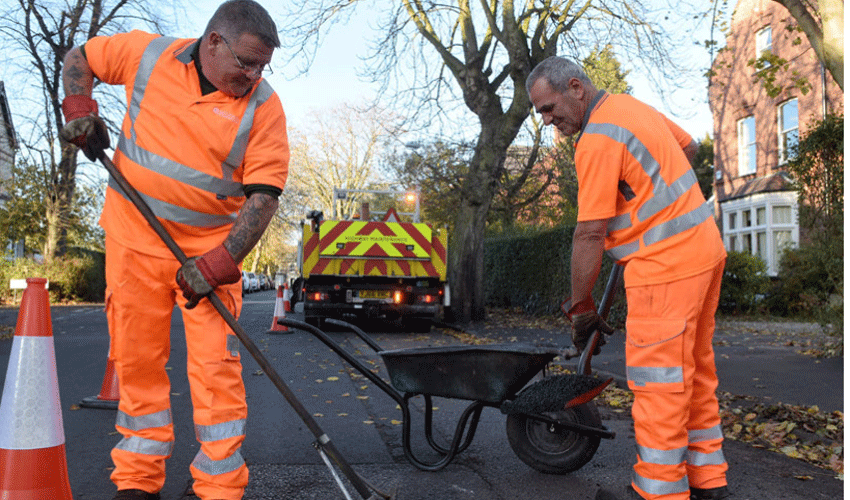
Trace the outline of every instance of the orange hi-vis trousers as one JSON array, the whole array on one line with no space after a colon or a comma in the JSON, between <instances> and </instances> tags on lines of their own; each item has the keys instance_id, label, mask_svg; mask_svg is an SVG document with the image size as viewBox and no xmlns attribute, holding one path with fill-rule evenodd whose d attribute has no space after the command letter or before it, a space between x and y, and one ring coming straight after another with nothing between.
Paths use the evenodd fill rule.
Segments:
<instances>
[{"instance_id":1,"label":"orange hi-vis trousers","mask_svg":"<svg viewBox=\"0 0 850 500\"><path fill-rule=\"evenodd\" d=\"M170 327L174 304L181 306L187 346L187 370L194 413L195 433L201 447L190 467L194 482L194 493L203 499L240 500L248 481L248 470L240 452L245 433L247 410L238 339L207 299L203 300L192 310L185 310L185 301L174 279L180 264L174 259L163 259L136 252L106 237L106 309L111 339L110 354L119 382L120 398L115 428L124 436L111 452L115 468L111 476L118 489L139 489L153 493L161 490L165 481L165 461L171 454L174 438L170 401L170 383L166 369L170 351ZM241 307L241 283L218 287L216 292L236 317Z\"/></svg>"},{"instance_id":2,"label":"orange hi-vis trousers","mask_svg":"<svg viewBox=\"0 0 850 500\"><path fill-rule=\"evenodd\" d=\"M728 467L722 452L723 437L716 391L718 385L712 341L725 259L713 269L693 277L665 284L627 287L626 358L628 384L635 396L632 413L634 419L637 456L632 485L643 498L650 500L688 500L690 487L706 489L725 486Z\"/></svg>"}]
</instances>

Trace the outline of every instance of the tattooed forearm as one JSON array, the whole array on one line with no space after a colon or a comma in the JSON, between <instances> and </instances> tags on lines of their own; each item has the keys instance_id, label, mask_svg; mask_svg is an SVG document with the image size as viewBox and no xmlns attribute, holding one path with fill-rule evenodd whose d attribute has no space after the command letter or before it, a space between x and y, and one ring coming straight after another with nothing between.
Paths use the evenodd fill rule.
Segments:
<instances>
[{"instance_id":1,"label":"tattooed forearm","mask_svg":"<svg viewBox=\"0 0 850 500\"><path fill-rule=\"evenodd\" d=\"M246 200L234 225L224 243L225 247L237 262L241 262L255 246L266 229L279 204L278 198L262 193L255 193Z\"/></svg>"},{"instance_id":2,"label":"tattooed forearm","mask_svg":"<svg viewBox=\"0 0 850 500\"><path fill-rule=\"evenodd\" d=\"M91 96L93 84L93 73L82 53L78 47L73 47L66 55L64 59L62 75L65 95L84 95Z\"/></svg>"}]
</instances>

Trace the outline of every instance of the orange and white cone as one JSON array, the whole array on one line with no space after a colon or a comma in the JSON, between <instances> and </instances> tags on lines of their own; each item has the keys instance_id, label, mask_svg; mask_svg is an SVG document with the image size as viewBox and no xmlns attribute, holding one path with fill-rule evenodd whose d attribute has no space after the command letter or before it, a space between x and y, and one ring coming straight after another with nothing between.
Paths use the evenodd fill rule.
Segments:
<instances>
[{"instance_id":1,"label":"orange and white cone","mask_svg":"<svg viewBox=\"0 0 850 500\"><path fill-rule=\"evenodd\" d=\"M83 399L79 404L80 407L100 409L108 409L117 410L119 401L119 383L112 359L107 359L105 374L99 394L95 396L90 396Z\"/></svg>"},{"instance_id":2,"label":"orange and white cone","mask_svg":"<svg viewBox=\"0 0 850 500\"><path fill-rule=\"evenodd\" d=\"M283 299L284 311L288 313L292 312L291 305L291 300L292 294L289 285L287 281L284 286Z\"/></svg>"},{"instance_id":3,"label":"orange and white cone","mask_svg":"<svg viewBox=\"0 0 850 500\"><path fill-rule=\"evenodd\" d=\"M47 280L42 278L28 278L21 304L0 406L0 497L4 500L30 500L34 499L73 500L69 481L51 320L48 295L45 287Z\"/></svg>"},{"instance_id":4,"label":"orange and white cone","mask_svg":"<svg viewBox=\"0 0 850 500\"><path fill-rule=\"evenodd\" d=\"M278 285L277 291L273 321L272 325L268 333L283 332L289 331L287 326L278 324L278 318L285 318L284 292L284 288Z\"/></svg>"}]
</instances>

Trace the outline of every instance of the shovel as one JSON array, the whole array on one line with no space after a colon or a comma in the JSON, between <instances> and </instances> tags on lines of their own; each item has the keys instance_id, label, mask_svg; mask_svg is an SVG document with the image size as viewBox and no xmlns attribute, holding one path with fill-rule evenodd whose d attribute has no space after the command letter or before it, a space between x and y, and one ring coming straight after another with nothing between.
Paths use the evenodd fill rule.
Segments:
<instances>
[{"instance_id":1,"label":"shovel","mask_svg":"<svg viewBox=\"0 0 850 500\"><path fill-rule=\"evenodd\" d=\"M207 296L211 303L290 405L317 439L313 445L318 451L347 500L353 500L330 461L332 460L364 500L391 500L396 496L392 493L383 493L365 482L352 468L339 452L332 442L268 361L218 296L213 292ZM98 154L98 158L134 205L181 264L186 263L187 257L157 218L144 200L101 149Z\"/></svg>"}]
</instances>

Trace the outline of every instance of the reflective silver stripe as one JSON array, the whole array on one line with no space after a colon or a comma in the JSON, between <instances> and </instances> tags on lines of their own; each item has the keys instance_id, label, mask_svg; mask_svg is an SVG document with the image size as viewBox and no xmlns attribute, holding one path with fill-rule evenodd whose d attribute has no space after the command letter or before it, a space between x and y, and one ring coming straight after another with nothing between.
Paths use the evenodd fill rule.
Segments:
<instances>
[{"instance_id":1,"label":"reflective silver stripe","mask_svg":"<svg viewBox=\"0 0 850 500\"><path fill-rule=\"evenodd\" d=\"M619 261L623 259L629 255L638 251L639 249L639 241L634 241L629 243L628 243L614 247L606 250L606 254L611 258L617 261Z\"/></svg>"},{"instance_id":2,"label":"reflective silver stripe","mask_svg":"<svg viewBox=\"0 0 850 500\"><path fill-rule=\"evenodd\" d=\"M654 495L664 495L689 492L690 489L687 476L675 482L670 482L646 478L638 475L634 473L633 478L634 484L644 491Z\"/></svg>"},{"instance_id":3,"label":"reflective silver stripe","mask_svg":"<svg viewBox=\"0 0 850 500\"><path fill-rule=\"evenodd\" d=\"M649 229L644 235L644 245L648 246L697 226L712 216L713 216L713 206L706 202L693 210Z\"/></svg>"},{"instance_id":4,"label":"reflective silver stripe","mask_svg":"<svg viewBox=\"0 0 850 500\"><path fill-rule=\"evenodd\" d=\"M717 425L708 429L688 430L688 441L692 444L712 440L724 438L721 426Z\"/></svg>"},{"instance_id":5,"label":"reflective silver stripe","mask_svg":"<svg viewBox=\"0 0 850 500\"><path fill-rule=\"evenodd\" d=\"M164 201L139 193L140 197L144 199L156 216L163 219L171 221L199 227L211 228L231 224L236 220L238 214L234 213L223 215L206 214L168 203ZM110 176L109 186L122 195L126 199L130 200L118 184Z\"/></svg>"},{"instance_id":6,"label":"reflective silver stripe","mask_svg":"<svg viewBox=\"0 0 850 500\"><path fill-rule=\"evenodd\" d=\"M195 425L195 429L197 440L201 442L208 442L221 440L245 435L246 419L240 419L211 425Z\"/></svg>"},{"instance_id":7,"label":"reflective silver stripe","mask_svg":"<svg viewBox=\"0 0 850 500\"><path fill-rule=\"evenodd\" d=\"M646 447L638 445L637 449L640 459L644 462L661 465L678 465L685 462L688 450L687 447L683 447L671 450L663 450Z\"/></svg>"},{"instance_id":8,"label":"reflective silver stripe","mask_svg":"<svg viewBox=\"0 0 850 500\"><path fill-rule=\"evenodd\" d=\"M660 165L647 148L630 130L610 123L589 123L584 132L604 135L624 145L631 155L636 159L650 179L653 186L653 197L648 200L638 209L637 216L640 221L646 220L659 212L671 204L689 188L697 182L695 173L690 169L672 184L668 186L661 175L661 169Z\"/></svg>"},{"instance_id":9,"label":"reflective silver stripe","mask_svg":"<svg viewBox=\"0 0 850 500\"><path fill-rule=\"evenodd\" d=\"M626 366L628 381L632 382L637 386L642 387L649 383L678 383L683 382L683 371L681 367L632 367Z\"/></svg>"},{"instance_id":10,"label":"reflective silver stripe","mask_svg":"<svg viewBox=\"0 0 850 500\"><path fill-rule=\"evenodd\" d=\"M687 459L688 464L696 466L715 465L721 465L726 463L722 450L718 450L710 453L703 453L691 450L688 450Z\"/></svg>"},{"instance_id":11,"label":"reflective silver stripe","mask_svg":"<svg viewBox=\"0 0 850 500\"><path fill-rule=\"evenodd\" d=\"M174 441L162 442L136 436L124 437L113 449L117 449L129 452L147 455L164 456L170 456L173 450Z\"/></svg>"},{"instance_id":12,"label":"reflective silver stripe","mask_svg":"<svg viewBox=\"0 0 850 500\"><path fill-rule=\"evenodd\" d=\"M232 172L241 165L244 159L250 132L254 117L255 110L273 95L273 90L266 80L261 80L251 96L239 126L237 134L228 156L222 166L223 175L225 179L232 179Z\"/></svg>"},{"instance_id":13,"label":"reflective silver stripe","mask_svg":"<svg viewBox=\"0 0 850 500\"><path fill-rule=\"evenodd\" d=\"M153 428L166 426L172 423L172 416L170 408L154 413L133 417L124 412L119 410L116 415L116 425L134 431L138 431Z\"/></svg>"},{"instance_id":14,"label":"reflective silver stripe","mask_svg":"<svg viewBox=\"0 0 850 500\"><path fill-rule=\"evenodd\" d=\"M614 231L631 227L632 226L630 213L625 213L609 218L607 225L607 230L609 234Z\"/></svg>"},{"instance_id":15,"label":"reflective silver stripe","mask_svg":"<svg viewBox=\"0 0 850 500\"><path fill-rule=\"evenodd\" d=\"M124 155L146 169L179 181L202 190L219 195L234 197L244 197L244 186L240 183L223 179L207 174L147 151L128 140L124 135L120 134L117 147ZM234 169L228 168L230 179Z\"/></svg>"},{"instance_id":16,"label":"reflective silver stripe","mask_svg":"<svg viewBox=\"0 0 850 500\"><path fill-rule=\"evenodd\" d=\"M655 186L654 197L646 201L638 210L638 220L645 220L653 216L671 204L697 182L697 178L695 173L690 167L685 173L676 180L669 186L664 185L663 179L659 179L663 187Z\"/></svg>"},{"instance_id":17,"label":"reflective silver stripe","mask_svg":"<svg viewBox=\"0 0 850 500\"><path fill-rule=\"evenodd\" d=\"M244 460L239 450L237 450L230 456L222 460L213 460L206 455L203 451L199 451L192 463L193 466L202 472L213 476L228 473L237 470L245 464Z\"/></svg>"},{"instance_id":18,"label":"reflective silver stripe","mask_svg":"<svg viewBox=\"0 0 850 500\"><path fill-rule=\"evenodd\" d=\"M150 42L143 53L136 75L128 109L128 115L130 119L130 127L133 143L136 140L134 126L137 117L140 111L140 104L144 95L146 86L155 65L160 56L168 46L178 39L171 37L158 37Z\"/></svg>"},{"instance_id":19,"label":"reflective silver stripe","mask_svg":"<svg viewBox=\"0 0 850 500\"><path fill-rule=\"evenodd\" d=\"M135 126L135 121L139 114L146 87L156 64L163 52L177 39L169 37L158 37L151 41L144 51L135 79L128 110L128 116L130 120L130 138L120 135L117 147L126 157L142 167L180 182L210 193L218 199L226 197L244 198L244 185L233 180L233 175L244 159L256 109L273 95L273 89L265 80L261 80L248 100L247 106L238 127L236 136L226 159L222 164L222 178L206 174L144 149L137 145ZM198 227L217 227L230 224L236 219L236 213L225 215L204 213L180 207L148 196L148 203L159 218ZM191 50L190 46L176 57L186 65L191 59L187 53Z\"/></svg>"},{"instance_id":20,"label":"reflective silver stripe","mask_svg":"<svg viewBox=\"0 0 850 500\"><path fill-rule=\"evenodd\" d=\"M668 186L662 176L660 165L643 143L628 129L609 123L589 123L583 132L603 135L624 145L629 152L636 160L650 179L653 187L653 196L642 204L636 211L637 220L642 222L652 217L669 206L696 184L697 180L695 172L690 168L681 176ZM644 246L648 246L693 227L706 220L706 204L688 213L649 229L643 237ZM624 259L641 248L637 240L607 250L607 254L612 258L619 261ZM630 214L621 214L609 219L609 233L616 230L631 227L631 222L621 218ZM709 207L709 218L713 213L713 207Z\"/></svg>"}]
</instances>

